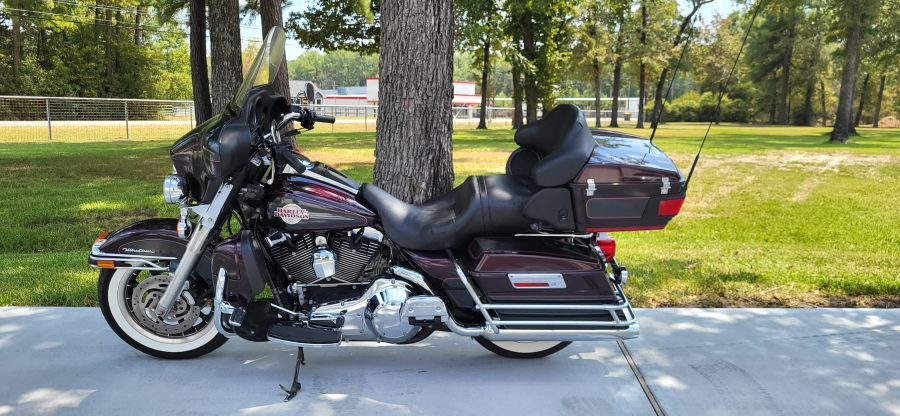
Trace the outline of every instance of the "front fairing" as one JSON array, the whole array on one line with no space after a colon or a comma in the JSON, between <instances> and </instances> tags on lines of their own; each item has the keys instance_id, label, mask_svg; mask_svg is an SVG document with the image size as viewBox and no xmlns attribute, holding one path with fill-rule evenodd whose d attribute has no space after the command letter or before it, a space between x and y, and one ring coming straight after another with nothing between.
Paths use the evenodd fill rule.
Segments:
<instances>
[{"instance_id":1,"label":"front fairing","mask_svg":"<svg viewBox=\"0 0 900 416\"><path fill-rule=\"evenodd\" d=\"M253 140L256 134L267 132L274 116L288 104L286 99L276 92L272 82L284 56L284 32L276 27L270 31L257 55L247 72L244 81L237 90L235 96L219 114L194 128L174 144L170 153L176 173L184 178L188 185L188 194L193 200L203 203L209 202L220 184L231 175L246 166L253 152Z\"/></svg>"}]
</instances>

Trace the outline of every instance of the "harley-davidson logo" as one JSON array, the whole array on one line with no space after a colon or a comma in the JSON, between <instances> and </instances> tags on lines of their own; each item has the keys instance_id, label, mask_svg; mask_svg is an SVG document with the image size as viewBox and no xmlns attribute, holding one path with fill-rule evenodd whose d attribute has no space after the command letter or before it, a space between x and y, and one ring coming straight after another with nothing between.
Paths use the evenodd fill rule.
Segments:
<instances>
[{"instance_id":1,"label":"harley-davidson logo","mask_svg":"<svg viewBox=\"0 0 900 416\"><path fill-rule=\"evenodd\" d=\"M289 204L275 209L274 216L282 219L286 224L296 224L303 220L309 220L309 215L308 210L302 208L295 204Z\"/></svg>"}]
</instances>

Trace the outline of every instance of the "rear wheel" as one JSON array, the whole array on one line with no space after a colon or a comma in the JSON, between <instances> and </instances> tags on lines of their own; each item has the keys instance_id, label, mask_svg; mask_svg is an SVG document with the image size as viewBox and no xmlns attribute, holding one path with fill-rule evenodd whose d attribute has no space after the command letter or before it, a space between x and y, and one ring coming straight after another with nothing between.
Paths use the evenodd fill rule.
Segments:
<instances>
[{"instance_id":1,"label":"rear wheel","mask_svg":"<svg viewBox=\"0 0 900 416\"><path fill-rule=\"evenodd\" d=\"M225 343L228 339L217 332L213 321L214 315L211 304L208 300L198 299L186 292L179 296L171 312L165 319L161 319L151 312L167 287L171 277L167 274L128 269L103 269L98 280L98 296L101 309L105 319L118 336L134 348L153 356L169 359L183 359L199 357L213 351Z\"/></svg>"},{"instance_id":2,"label":"rear wheel","mask_svg":"<svg viewBox=\"0 0 900 416\"><path fill-rule=\"evenodd\" d=\"M507 358L524 359L530 359L546 357L559 351L567 347L572 342L548 341L512 341L496 342L488 340L483 337L475 337L474 339L483 347L494 353Z\"/></svg>"}]
</instances>

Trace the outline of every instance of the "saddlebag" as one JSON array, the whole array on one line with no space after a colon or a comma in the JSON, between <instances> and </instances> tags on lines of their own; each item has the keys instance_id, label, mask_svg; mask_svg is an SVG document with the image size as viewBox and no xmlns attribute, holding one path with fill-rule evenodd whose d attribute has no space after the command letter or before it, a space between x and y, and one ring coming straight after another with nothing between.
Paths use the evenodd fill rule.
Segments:
<instances>
[{"instance_id":1,"label":"saddlebag","mask_svg":"<svg viewBox=\"0 0 900 416\"><path fill-rule=\"evenodd\" d=\"M489 303L566 304L597 304L618 303L616 293L604 269L591 249L583 246L566 244L561 239L526 237L508 237L504 238L479 238L474 240L460 257L464 266Z\"/></svg>"}]
</instances>

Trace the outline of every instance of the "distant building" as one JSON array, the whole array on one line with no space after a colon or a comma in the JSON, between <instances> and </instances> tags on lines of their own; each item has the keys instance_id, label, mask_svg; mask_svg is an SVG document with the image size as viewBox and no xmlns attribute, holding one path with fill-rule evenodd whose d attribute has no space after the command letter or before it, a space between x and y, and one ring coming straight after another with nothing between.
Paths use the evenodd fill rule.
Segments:
<instances>
[{"instance_id":1,"label":"distant building","mask_svg":"<svg viewBox=\"0 0 900 416\"><path fill-rule=\"evenodd\" d=\"M480 105L481 99L481 94L475 94L476 83L469 81L453 81L454 95L452 103L455 106L471 106ZM378 98L379 78L367 78L367 92L366 90L367 100L371 103L378 103Z\"/></svg>"},{"instance_id":2,"label":"distant building","mask_svg":"<svg viewBox=\"0 0 900 416\"><path fill-rule=\"evenodd\" d=\"M366 78L366 86L337 87L339 88L322 90L315 86L317 101L313 104L342 106L365 105L376 105L378 101L379 78ZM476 83L468 81L453 81L454 93L453 106L476 106L481 104L481 94L475 94ZM293 102L299 102L300 98L304 97L304 90L307 81L293 80L289 82Z\"/></svg>"}]
</instances>

